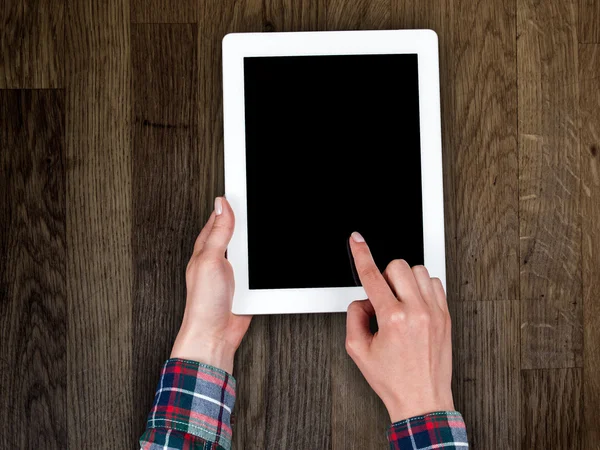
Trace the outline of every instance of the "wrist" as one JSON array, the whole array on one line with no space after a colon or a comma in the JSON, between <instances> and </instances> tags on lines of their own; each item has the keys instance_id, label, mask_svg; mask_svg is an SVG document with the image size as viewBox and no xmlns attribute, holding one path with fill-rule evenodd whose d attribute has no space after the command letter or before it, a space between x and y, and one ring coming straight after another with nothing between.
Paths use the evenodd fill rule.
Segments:
<instances>
[{"instance_id":1,"label":"wrist","mask_svg":"<svg viewBox=\"0 0 600 450\"><path fill-rule=\"evenodd\" d=\"M456 411L453 402L450 398L449 400L439 401L418 401L411 404L394 404L386 405L390 418L391 422L394 423L414 417L421 416L434 412L443 411Z\"/></svg>"},{"instance_id":2,"label":"wrist","mask_svg":"<svg viewBox=\"0 0 600 450\"><path fill-rule=\"evenodd\" d=\"M178 334L172 349L170 357L195 361L221 369L231 374L233 373L233 366L235 350L229 347L224 341L217 339L212 339L205 336L198 335L182 329Z\"/></svg>"}]
</instances>

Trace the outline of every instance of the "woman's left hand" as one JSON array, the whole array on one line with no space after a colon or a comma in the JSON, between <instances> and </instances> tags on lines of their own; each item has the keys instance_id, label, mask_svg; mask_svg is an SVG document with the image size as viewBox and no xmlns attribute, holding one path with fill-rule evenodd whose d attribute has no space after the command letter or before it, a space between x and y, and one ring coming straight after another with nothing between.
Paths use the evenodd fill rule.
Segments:
<instances>
[{"instance_id":1,"label":"woman's left hand","mask_svg":"<svg viewBox=\"0 0 600 450\"><path fill-rule=\"evenodd\" d=\"M232 267L225 257L225 252L233 234L235 222L233 210L225 198L219 196L215 201L215 208L208 221L197 238L192 256L186 270L187 299L183 320L171 354L171 358L181 358L205 363L232 373L234 355L250 324L251 316L238 316L231 312L234 290L234 275Z\"/></svg>"}]
</instances>

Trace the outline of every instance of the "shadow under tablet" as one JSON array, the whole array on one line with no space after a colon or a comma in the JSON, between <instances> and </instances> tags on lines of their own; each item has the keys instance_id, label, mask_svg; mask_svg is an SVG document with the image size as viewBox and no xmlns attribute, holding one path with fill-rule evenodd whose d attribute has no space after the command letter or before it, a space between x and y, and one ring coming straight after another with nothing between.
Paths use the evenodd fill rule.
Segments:
<instances>
[{"instance_id":1,"label":"shadow under tablet","mask_svg":"<svg viewBox=\"0 0 600 450\"><path fill-rule=\"evenodd\" d=\"M423 263L423 240L417 54L391 55L296 56L292 57L250 57L244 59L245 91L249 278L250 289L316 288L357 286L357 279L348 264L348 240L352 231L359 231L365 238L381 271L392 259L404 258L412 265Z\"/></svg>"}]
</instances>

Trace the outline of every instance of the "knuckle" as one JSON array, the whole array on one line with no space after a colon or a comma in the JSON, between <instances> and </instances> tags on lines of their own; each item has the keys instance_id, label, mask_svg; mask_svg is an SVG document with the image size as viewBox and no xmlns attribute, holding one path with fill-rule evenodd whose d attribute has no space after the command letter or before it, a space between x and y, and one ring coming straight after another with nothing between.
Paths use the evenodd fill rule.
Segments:
<instances>
[{"instance_id":1,"label":"knuckle","mask_svg":"<svg viewBox=\"0 0 600 450\"><path fill-rule=\"evenodd\" d=\"M348 312L360 310L360 306L359 301L353 301L353 302L349 304L348 308Z\"/></svg>"},{"instance_id":2,"label":"knuckle","mask_svg":"<svg viewBox=\"0 0 600 450\"><path fill-rule=\"evenodd\" d=\"M445 328L446 326L446 318L444 312L437 307L434 307L431 313L431 321L435 324L436 328Z\"/></svg>"},{"instance_id":3,"label":"knuckle","mask_svg":"<svg viewBox=\"0 0 600 450\"><path fill-rule=\"evenodd\" d=\"M222 259L212 255L213 254L206 254L201 256L198 260L198 266L203 270L210 272L214 272L219 271L222 267Z\"/></svg>"},{"instance_id":4,"label":"knuckle","mask_svg":"<svg viewBox=\"0 0 600 450\"><path fill-rule=\"evenodd\" d=\"M445 312L444 315L444 320L447 328L450 329L452 326L452 322L450 314L447 312Z\"/></svg>"},{"instance_id":5,"label":"knuckle","mask_svg":"<svg viewBox=\"0 0 600 450\"><path fill-rule=\"evenodd\" d=\"M428 311L424 310L416 313L415 314L414 319L417 324L424 327L429 325L431 322L431 315Z\"/></svg>"},{"instance_id":6,"label":"knuckle","mask_svg":"<svg viewBox=\"0 0 600 450\"><path fill-rule=\"evenodd\" d=\"M401 259L396 259L391 261L388 265L386 270L393 271L395 271L408 267L408 264L405 260Z\"/></svg>"},{"instance_id":7,"label":"knuckle","mask_svg":"<svg viewBox=\"0 0 600 450\"><path fill-rule=\"evenodd\" d=\"M427 275L428 277L428 271L425 266L421 265L417 265L413 267L412 270L414 274Z\"/></svg>"},{"instance_id":8,"label":"knuckle","mask_svg":"<svg viewBox=\"0 0 600 450\"><path fill-rule=\"evenodd\" d=\"M388 319L391 324L399 324L405 322L406 318L406 313L402 310L396 310L398 311L394 311L389 315L389 319Z\"/></svg>"},{"instance_id":9,"label":"knuckle","mask_svg":"<svg viewBox=\"0 0 600 450\"><path fill-rule=\"evenodd\" d=\"M345 344L345 348L346 350L349 355L356 355L357 349L357 343L354 339L350 338L346 338Z\"/></svg>"},{"instance_id":10,"label":"knuckle","mask_svg":"<svg viewBox=\"0 0 600 450\"><path fill-rule=\"evenodd\" d=\"M191 258L186 267L186 276L190 276L194 270L196 264L195 262L195 258Z\"/></svg>"},{"instance_id":11,"label":"knuckle","mask_svg":"<svg viewBox=\"0 0 600 450\"><path fill-rule=\"evenodd\" d=\"M445 290L441 281L440 278L436 277L432 277L431 279L434 285L435 286L439 289L441 294L446 295Z\"/></svg>"}]
</instances>

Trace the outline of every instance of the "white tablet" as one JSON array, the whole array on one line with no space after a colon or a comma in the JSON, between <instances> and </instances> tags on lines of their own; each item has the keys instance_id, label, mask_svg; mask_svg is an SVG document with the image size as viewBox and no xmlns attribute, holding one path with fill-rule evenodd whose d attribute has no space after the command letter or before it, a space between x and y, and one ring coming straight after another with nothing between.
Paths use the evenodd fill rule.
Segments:
<instances>
[{"instance_id":1,"label":"white tablet","mask_svg":"<svg viewBox=\"0 0 600 450\"><path fill-rule=\"evenodd\" d=\"M265 314L345 311L350 301L367 298L353 273L347 242L352 231L359 231L365 238L381 271L392 259L403 258L412 265L425 264L432 275L445 281L445 261L438 53L437 35L431 30L400 30L396 31L369 31L229 34L223 40L225 179L226 196L236 213L236 228L227 252L237 281L232 312L239 314Z\"/></svg>"}]
</instances>

